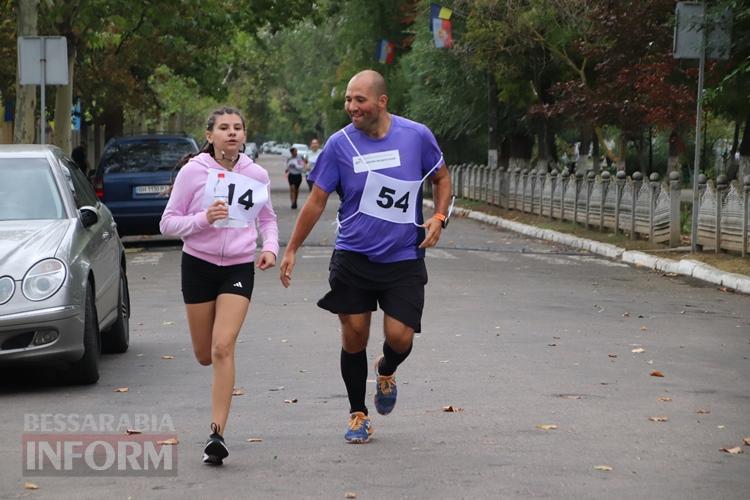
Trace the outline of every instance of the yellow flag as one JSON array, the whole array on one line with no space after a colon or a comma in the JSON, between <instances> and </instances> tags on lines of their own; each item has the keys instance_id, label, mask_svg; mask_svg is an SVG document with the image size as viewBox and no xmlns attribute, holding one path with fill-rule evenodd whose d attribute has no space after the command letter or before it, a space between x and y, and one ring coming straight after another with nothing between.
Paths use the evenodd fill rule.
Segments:
<instances>
[{"instance_id":1,"label":"yellow flag","mask_svg":"<svg viewBox=\"0 0 750 500\"><path fill-rule=\"evenodd\" d=\"M448 20L450 19L452 14L452 10L448 8L444 7L441 7L438 16L441 19Z\"/></svg>"}]
</instances>

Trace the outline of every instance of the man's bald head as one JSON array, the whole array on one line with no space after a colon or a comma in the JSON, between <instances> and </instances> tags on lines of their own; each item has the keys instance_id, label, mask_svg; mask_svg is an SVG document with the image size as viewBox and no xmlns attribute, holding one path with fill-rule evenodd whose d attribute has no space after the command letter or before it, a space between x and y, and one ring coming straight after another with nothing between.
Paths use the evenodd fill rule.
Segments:
<instances>
[{"instance_id":1,"label":"man's bald head","mask_svg":"<svg viewBox=\"0 0 750 500\"><path fill-rule=\"evenodd\" d=\"M349 83L358 83L363 84L370 88L371 92L375 94L376 96L387 95L387 87L385 79L379 72L370 69L366 70L363 70L352 77Z\"/></svg>"}]
</instances>

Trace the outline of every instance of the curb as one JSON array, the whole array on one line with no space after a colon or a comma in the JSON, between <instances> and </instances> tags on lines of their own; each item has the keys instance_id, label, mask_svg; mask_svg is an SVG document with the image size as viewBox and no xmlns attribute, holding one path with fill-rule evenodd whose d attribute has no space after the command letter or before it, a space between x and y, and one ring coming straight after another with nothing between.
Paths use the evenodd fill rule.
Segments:
<instances>
[{"instance_id":1,"label":"curb","mask_svg":"<svg viewBox=\"0 0 750 500\"><path fill-rule=\"evenodd\" d=\"M491 225L496 226L534 238L551 241L587 251L632 265L641 266L671 274L687 276L750 295L750 277L744 275L726 272L698 261L689 259L676 260L654 256L645 252L629 250L613 245L558 232L508 220L501 217L459 207L455 207L453 213ZM432 200L423 200L424 207L435 208Z\"/></svg>"}]
</instances>

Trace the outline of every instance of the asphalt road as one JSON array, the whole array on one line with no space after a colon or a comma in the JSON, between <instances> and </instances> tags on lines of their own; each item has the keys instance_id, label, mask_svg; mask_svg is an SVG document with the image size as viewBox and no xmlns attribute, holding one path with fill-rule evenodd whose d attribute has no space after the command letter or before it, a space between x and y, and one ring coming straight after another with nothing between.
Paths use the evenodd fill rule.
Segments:
<instances>
[{"instance_id":1,"label":"asphalt road","mask_svg":"<svg viewBox=\"0 0 750 500\"><path fill-rule=\"evenodd\" d=\"M369 445L348 445L342 440L349 409L339 371L339 335L336 317L316 307L315 301L327 291L327 266L334 237L334 198L300 254L290 290L280 286L277 268L257 275L252 305L237 347L237 383L245 393L234 397L226 438L232 455L222 468L209 468L200 462L210 416L210 370L193 359L179 288L180 244L153 238L129 242L128 261L132 307L130 350L125 354L103 356L101 381L95 386L77 387L58 384L55 377L36 370L5 372L0 379L0 498L345 498L348 492L361 499L554 498L746 499L750 484L750 447L742 444L750 432L750 299L686 278L665 276L460 219L453 220L437 248L428 252L429 280L423 326L411 356L398 371L399 402L389 417L373 416L375 435ZM145 414L172 421L177 438L178 473L167 477L24 477L21 438L31 417L53 413L82 416ZM296 212L289 208L279 156L259 160L273 173L274 198L283 242L288 238ZM374 317L369 359L380 352L380 313ZM719 449L739 447L745 454L727 454Z\"/></svg>"}]
</instances>

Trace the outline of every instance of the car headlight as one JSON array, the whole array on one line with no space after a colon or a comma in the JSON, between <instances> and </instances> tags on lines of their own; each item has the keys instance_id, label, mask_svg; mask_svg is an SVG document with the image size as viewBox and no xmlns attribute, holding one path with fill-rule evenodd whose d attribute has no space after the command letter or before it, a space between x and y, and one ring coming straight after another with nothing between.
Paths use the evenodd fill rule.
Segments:
<instances>
[{"instance_id":1,"label":"car headlight","mask_svg":"<svg viewBox=\"0 0 750 500\"><path fill-rule=\"evenodd\" d=\"M15 283L13 279L9 276L5 276L0 279L0 304L3 304L9 300L12 296L14 292L15 288Z\"/></svg>"},{"instance_id":2,"label":"car headlight","mask_svg":"<svg viewBox=\"0 0 750 500\"><path fill-rule=\"evenodd\" d=\"M55 294L60 288L65 281L66 273L65 265L59 260L50 258L41 261L31 267L24 277L22 287L23 293L26 298L33 301L39 301L44 300Z\"/></svg>"}]
</instances>

